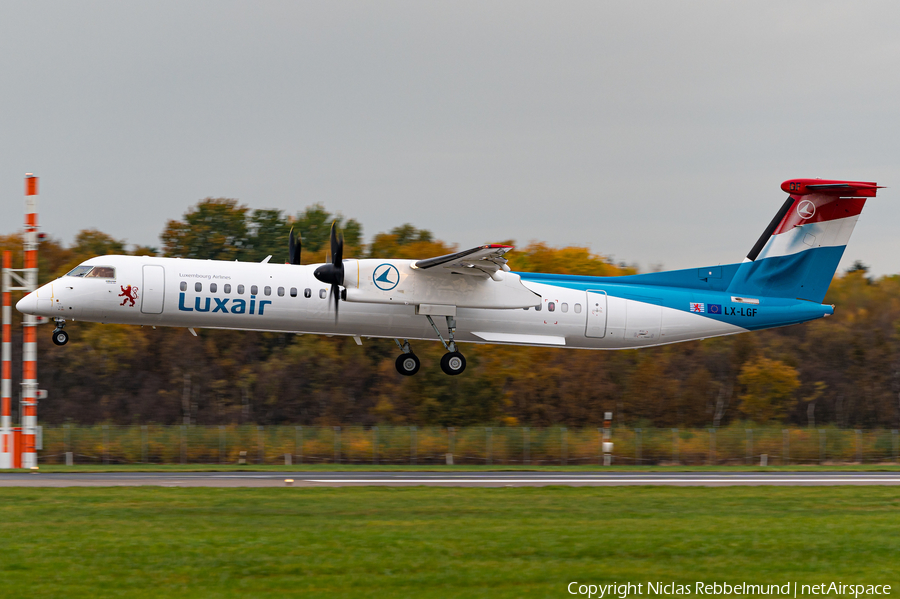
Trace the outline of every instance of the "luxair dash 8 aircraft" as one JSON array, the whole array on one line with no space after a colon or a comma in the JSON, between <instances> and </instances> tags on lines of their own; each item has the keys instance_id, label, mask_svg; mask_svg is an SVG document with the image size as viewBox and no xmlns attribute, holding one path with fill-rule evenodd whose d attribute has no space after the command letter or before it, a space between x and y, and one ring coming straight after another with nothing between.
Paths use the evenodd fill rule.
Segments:
<instances>
[{"instance_id":1,"label":"luxair dash 8 aircraft","mask_svg":"<svg viewBox=\"0 0 900 599\"><path fill-rule=\"evenodd\" d=\"M467 365L458 342L598 349L639 348L796 324L833 314L834 306L821 304L867 198L876 196L876 183L797 178L781 184L789 196L741 263L618 277L599 277L511 272L504 256L513 246L487 245L448 255L417 260L375 259L343 259L343 242L332 226L330 263L300 266L300 244L290 232L288 264L258 263L113 255L93 258L20 300L15 307L23 313L49 317L57 323L52 337L57 346L67 343L66 320L190 328L211 328L353 336L360 345L363 338L394 338L400 350L395 366L402 375L414 375L421 366L409 340L440 341L447 350L440 367L448 375L459 375Z\"/></svg>"}]
</instances>

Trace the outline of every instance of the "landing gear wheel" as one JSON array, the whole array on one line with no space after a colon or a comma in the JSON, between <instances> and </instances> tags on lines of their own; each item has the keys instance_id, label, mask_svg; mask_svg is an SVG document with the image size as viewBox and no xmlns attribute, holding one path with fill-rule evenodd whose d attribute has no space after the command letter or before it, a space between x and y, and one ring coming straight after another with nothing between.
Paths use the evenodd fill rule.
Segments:
<instances>
[{"instance_id":1,"label":"landing gear wheel","mask_svg":"<svg viewBox=\"0 0 900 599\"><path fill-rule=\"evenodd\" d=\"M412 353L402 353L396 360L395 365L398 372L402 375L407 376L411 376L417 373L420 367L420 361L416 355Z\"/></svg>"},{"instance_id":2,"label":"landing gear wheel","mask_svg":"<svg viewBox=\"0 0 900 599\"><path fill-rule=\"evenodd\" d=\"M53 343L59 346L63 346L67 343L69 339L69 335L65 331L61 329L54 330L52 335Z\"/></svg>"},{"instance_id":3,"label":"landing gear wheel","mask_svg":"<svg viewBox=\"0 0 900 599\"><path fill-rule=\"evenodd\" d=\"M441 368L446 375L457 375L463 372L466 367L466 358L459 352L447 352L441 359Z\"/></svg>"}]
</instances>

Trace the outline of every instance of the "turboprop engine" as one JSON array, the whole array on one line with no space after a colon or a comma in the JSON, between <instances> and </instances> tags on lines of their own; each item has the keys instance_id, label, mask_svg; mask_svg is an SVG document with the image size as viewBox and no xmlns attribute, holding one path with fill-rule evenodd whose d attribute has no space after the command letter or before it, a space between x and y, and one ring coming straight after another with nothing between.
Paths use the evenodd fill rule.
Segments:
<instances>
[{"instance_id":1,"label":"turboprop engine","mask_svg":"<svg viewBox=\"0 0 900 599\"><path fill-rule=\"evenodd\" d=\"M540 296L524 286L518 274L501 270L490 274L481 271L460 273L444 268L423 269L415 267L415 260L392 260L365 259L361 260L347 260L343 262L345 301L411 305L449 305L464 308L510 309L533 307L541 302Z\"/></svg>"}]
</instances>

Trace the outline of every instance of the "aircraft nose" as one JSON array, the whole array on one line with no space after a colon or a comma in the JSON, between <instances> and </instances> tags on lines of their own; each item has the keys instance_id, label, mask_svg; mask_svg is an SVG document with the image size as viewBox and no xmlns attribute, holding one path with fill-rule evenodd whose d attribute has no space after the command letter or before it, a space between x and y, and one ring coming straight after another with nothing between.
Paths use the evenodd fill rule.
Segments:
<instances>
[{"instance_id":1,"label":"aircraft nose","mask_svg":"<svg viewBox=\"0 0 900 599\"><path fill-rule=\"evenodd\" d=\"M19 312L32 315L36 313L37 309L37 296L36 291L28 294L17 302L16 308Z\"/></svg>"}]
</instances>

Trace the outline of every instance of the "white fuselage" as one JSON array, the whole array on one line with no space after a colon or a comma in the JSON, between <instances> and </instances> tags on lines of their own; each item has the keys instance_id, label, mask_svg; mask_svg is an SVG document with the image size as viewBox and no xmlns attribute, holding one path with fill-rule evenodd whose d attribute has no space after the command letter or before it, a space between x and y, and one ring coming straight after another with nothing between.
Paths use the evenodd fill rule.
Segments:
<instances>
[{"instance_id":1,"label":"white fuselage","mask_svg":"<svg viewBox=\"0 0 900 599\"><path fill-rule=\"evenodd\" d=\"M127 256L105 256L89 260L83 264L115 268L114 279L65 276L48 283L18 305L21 311L68 320L153 326L231 329L438 341L437 333L415 304L341 301L337 322L328 286L313 277L315 266ZM455 308L456 342L554 346L597 349L634 348L742 332L746 328L657 304L609 295L601 288L587 291L528 281L521 281L534 294L534 306L524 309ZM443 315L432 318L445 338L448 326ZM411 261L393 260L389 262L405 269ZM514 272L504 275L518 279Z\"/></svg>"}]
</instances>

